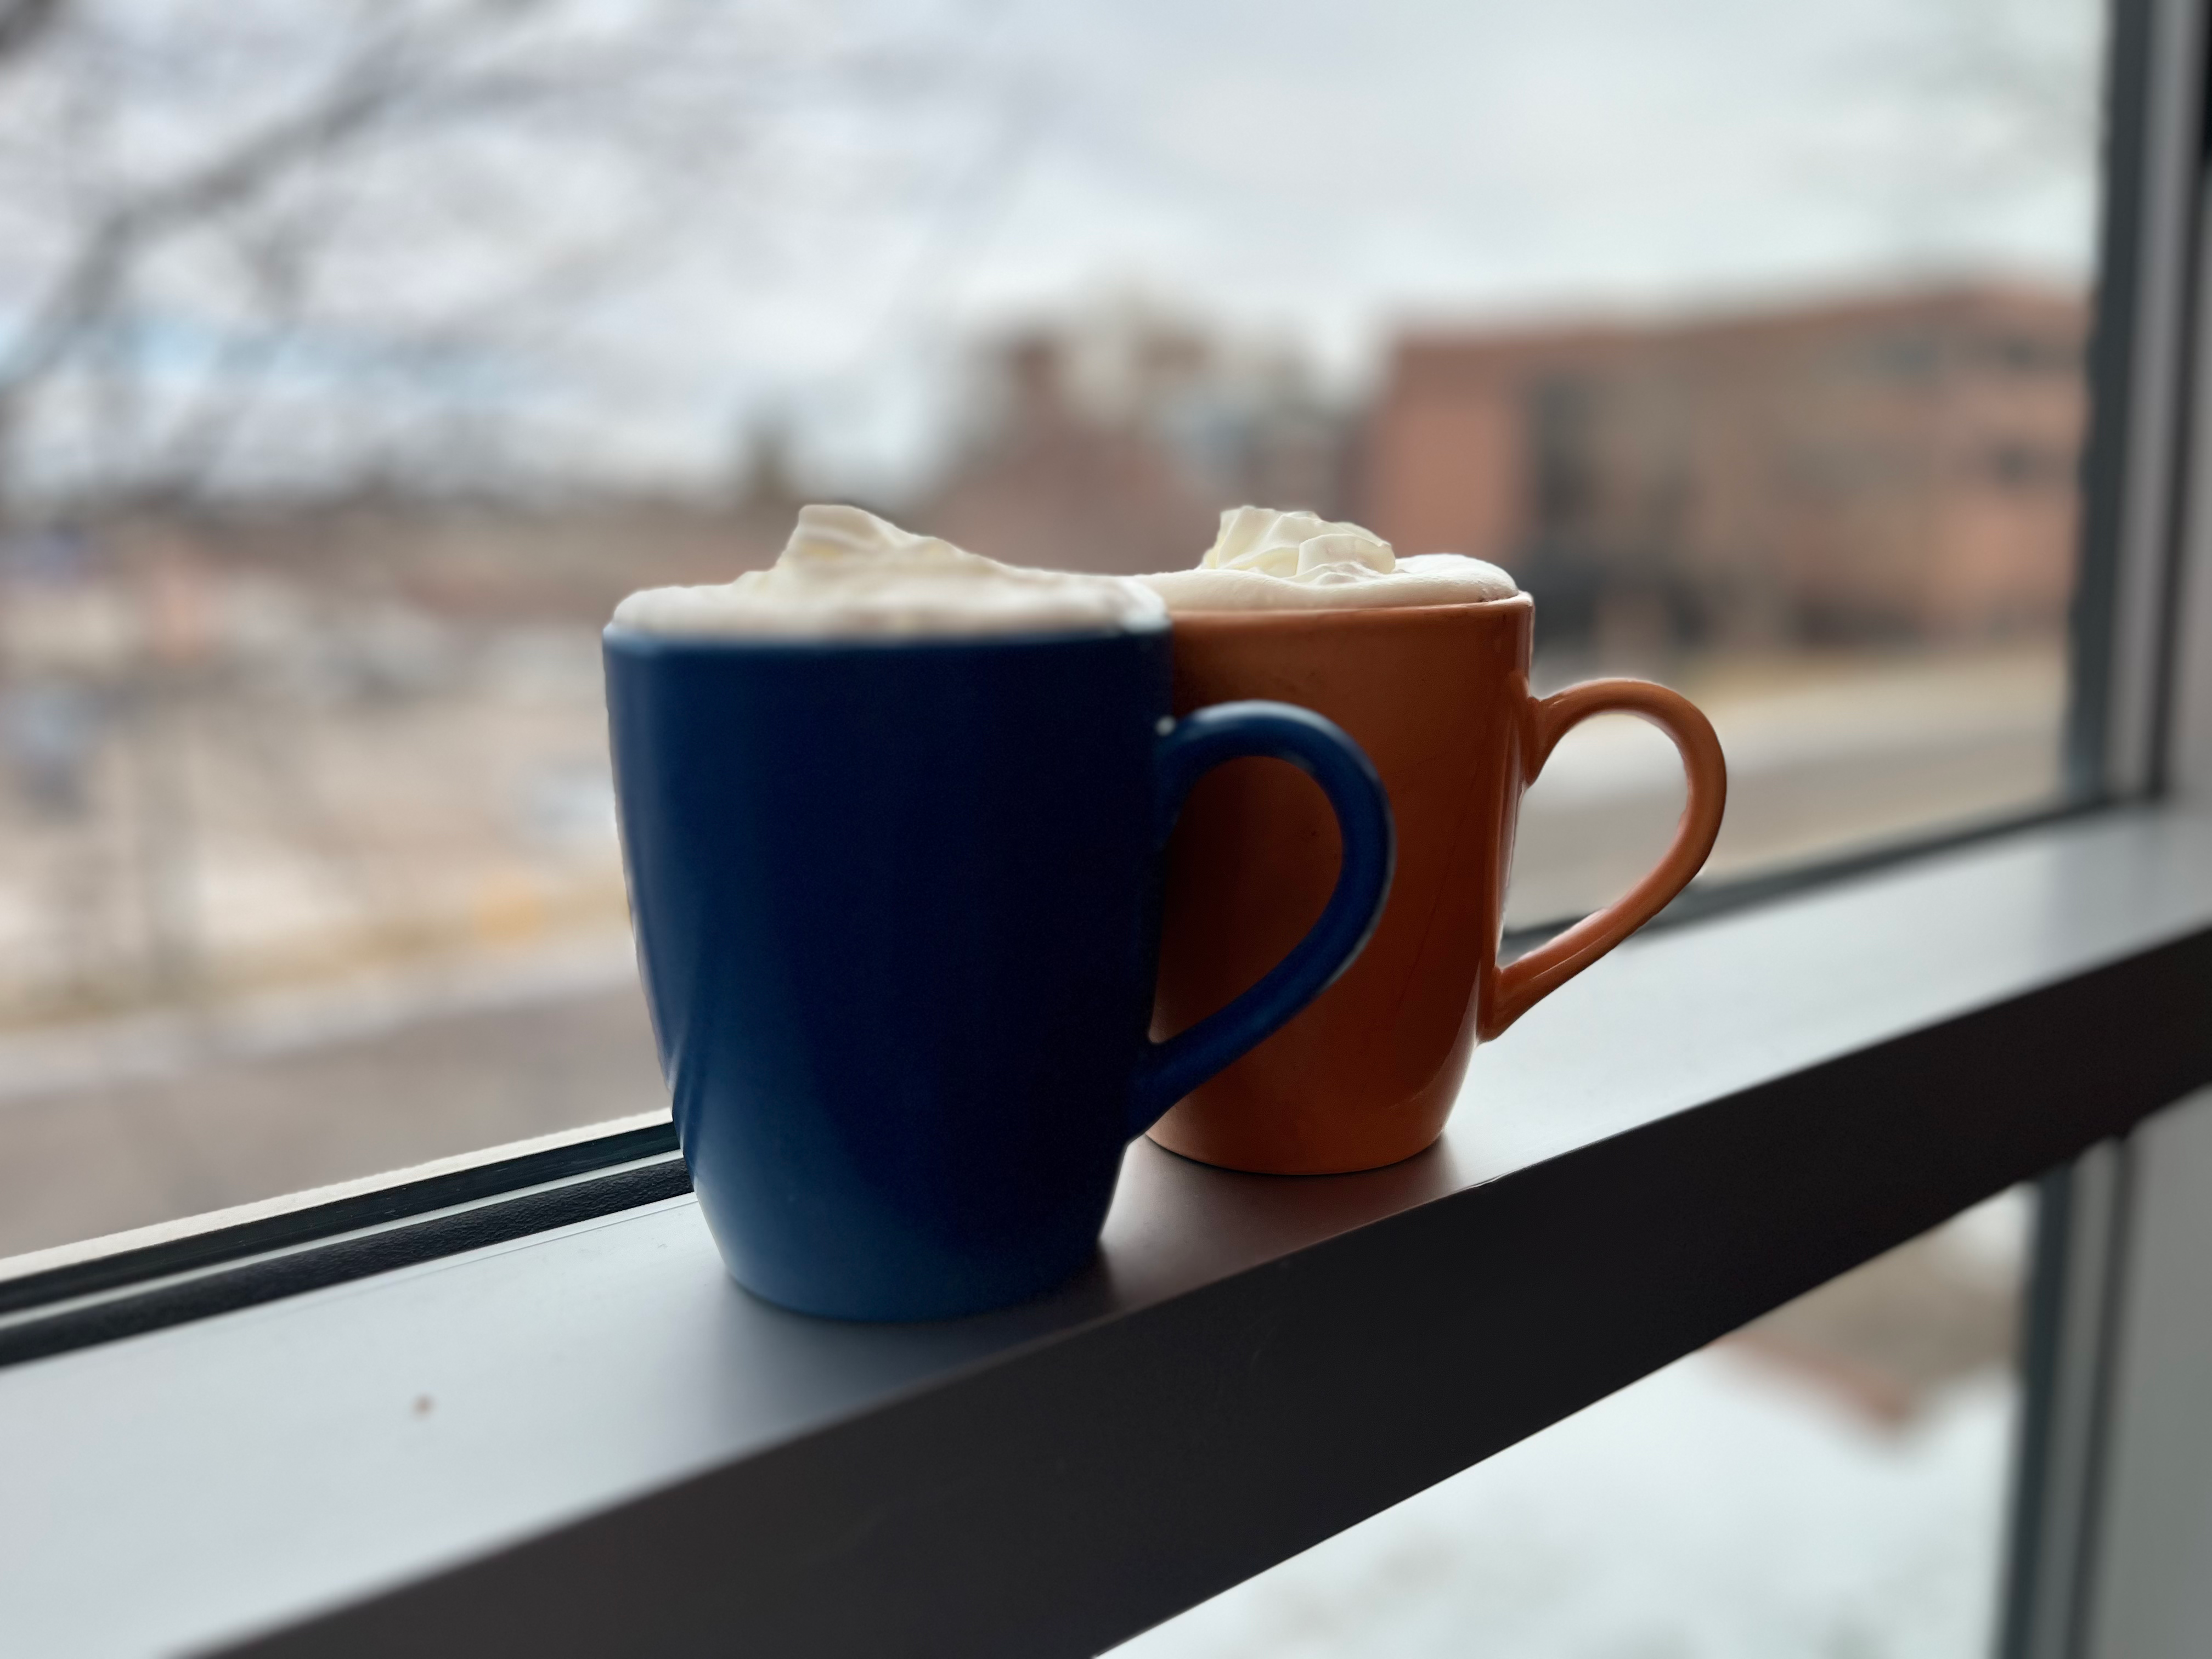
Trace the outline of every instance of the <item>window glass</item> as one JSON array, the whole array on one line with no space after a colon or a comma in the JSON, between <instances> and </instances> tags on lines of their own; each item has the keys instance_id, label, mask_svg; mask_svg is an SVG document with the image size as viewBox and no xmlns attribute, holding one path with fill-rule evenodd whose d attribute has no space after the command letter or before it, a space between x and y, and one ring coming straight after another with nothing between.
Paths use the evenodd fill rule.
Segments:
<instances>
[{"instance_id":1,"label":"window glass","mask_svg":"<svg viewBox=\"0 0 2212 1659\"><path fill-rule=\"evenodd\" d=\"M0 39L0 1255L665 1108L630 963L605 750L595 630L633 586L720 579L772 559L801 500L851 499L1004 559L1133 572L1194 563L1223 508L1249 501L1363 521L1407 553L1456 549L1504 563L1537 599L1540 686L1626 672L1673 682L1712 712L1735 773L1716 876L1780 866L2034 805L2054 797L2084 395L2101 26L2088 0L1884 0L1819 8L1748 0L1373 0L1358 7L1278 0L854 0L288 6L252 0L93 0L27 9ZM1533 925L1602 903L1653 859L1680 800L1672 755L1649 729L1607 719L1565 744L1528 803L1510 919Z\"/></svg>"},{"instance_id":2,"label":"window glass","mask_svg":"<svg viewBox=\"0 0 2212 1659\"><path fill-rule=\"evenodd\" d=\"M1115 1650L1123 1659L1453 1659L1473 1651L1543 1659L1611 1655L1713 1659L1975 1659L1993 1650L2017 1383L2011 1364L2030 1196L2018 1190L1821 1288L1735 1334Z\"/></svg>"}]
</instances>

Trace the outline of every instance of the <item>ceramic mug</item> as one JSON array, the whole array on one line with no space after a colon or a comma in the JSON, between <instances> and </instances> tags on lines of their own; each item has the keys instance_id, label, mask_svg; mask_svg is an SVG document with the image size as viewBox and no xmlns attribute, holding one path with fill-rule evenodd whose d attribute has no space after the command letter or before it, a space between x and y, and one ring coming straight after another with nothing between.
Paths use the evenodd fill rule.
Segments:
<instances>
[{"instance_id":1,"label":"ceramic mug","mask_svg":"<svg viewBox=\"0 0 2212 1659\"><path fill-rule=\"evenodd\" d=\"M1596 680L1539 700L1528 690L1534 605L1523 594L1496 601L1421 607L1177 614L1174 628L1176 707L1261 696L1310 707L1352 735L1382 775L1399 836L1397 872L1382 920L1363 956L1333 987L1269 1040L1195 1090L1150 1131L1158 1143L1192 1158L1240 1170L1296 1174L1340 1173L1389 1164L1425 1149L1442 1133L1477 1041L1489 1039L1650 919L1692 878L1711 850L1721 822L1727 781L1720 747L1708 720L1679 694L1643 681ZM1336 861L1335 833L1317 800L1283 769L1243 764L1211 775L1194 790L1170 844L1155 1031L1171 1034L1203 1018L1241 992L1321 908ZM1662 727L1678 746L1688 775L1688 801L1673 842L1657 865L1619 901L1508 965L1496 959L1520 800L1562 734L1584 719L1609 710L1638 714Z\"/></svg>"},{"instance_id":2,"label":"ceramic mug","mask_svg":"<svg viewBox=\"0 0 2212 1659\"><path fill-rule=\"evenodd\" d=\"M883 643L678 639L611 628L604 636L609 714L620 823L642 976L684 1152L706 1218L732 1274L766 1299L811 1314L904 1321L969 1313L1038 1295L1079 1270L1093 1251L1126 1145L1170 1105L1303 1008L1360 950L1387 893L1393 853L1389 809L1376 775L1345 735L1305 710L1249 702L1170 718L1170 632ZM1318 781L1345 853L1324 899L1249 988L1168 1042L1149 1042L1162 851L1185 793L1203 772L1234 757L1287 759Z\"/></svg>"}]
</instances>

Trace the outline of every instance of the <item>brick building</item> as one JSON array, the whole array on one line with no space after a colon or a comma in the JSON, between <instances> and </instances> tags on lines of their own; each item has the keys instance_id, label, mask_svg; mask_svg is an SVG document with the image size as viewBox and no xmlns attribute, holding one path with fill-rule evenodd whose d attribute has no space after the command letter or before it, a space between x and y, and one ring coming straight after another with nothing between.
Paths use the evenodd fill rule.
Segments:
<instances>
[{"instance_id":1,"label":"brick building","mask_svg":"<svg viewBox=\"0 0 2212 1659\"><path fill-rule=\"evenodd\" d=\"M1140 312L1083 315L1064 329L1016 335L985 352L971 437L930 496L911 508L911 523L980 552L1016 563L1130 574L1187 567L1213 541L1220 510L1253 501L1305 507L1333 517L1351 510L1350 420L1316 397L1294 356L1238 349L1184 325Z\"/></svg>"},{"instance_id":2,"label":"brick building","mask_svg":"<svg viewBox=\"0 0 2212 1659\"><path fill-rule=\"evenodd\" d=\"M1371 416L1364 512L1403 551L1461 550L1505 564L1545 605L1547 638L1613 635L1753 646L1795 640L1960 639L2050 630L2063 618L2075 566L2076 461L2086 403L2081 366L2087 309L2076 295L1978 285L1657 325L1423 333L1400 341Z\"/></svg>"}]
</instances>

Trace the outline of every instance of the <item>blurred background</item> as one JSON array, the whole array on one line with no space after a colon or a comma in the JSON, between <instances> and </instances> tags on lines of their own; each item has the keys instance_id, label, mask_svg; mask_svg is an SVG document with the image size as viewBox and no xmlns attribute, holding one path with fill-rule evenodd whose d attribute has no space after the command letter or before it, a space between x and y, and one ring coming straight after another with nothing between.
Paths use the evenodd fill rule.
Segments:
<instances>
[{"instance_id":1,"label":"blurred background","mask_svg":"<svg viewBox=\"0 0 2212 1659\"><path fill-rule=\"evenodd\" d=\"M1291 0L0 0L0 1255L32 1250L665 1107L632 972L607 771L596 632L622 593L769 562L805 499L852 500L1004 560L1132 573L1194 563L1222 508L1249 501L1363 521L1407 553L1455 549L1501 562L1538 599L1539 684L1630 672L1677 684L1714 715L1734 777L1714 878L1789 868L2057 803L2094 250L2104 14L2091 0L1875 0L1817 9L1746 0L1370 0L1357 8ZM1176 1630L1191 1651L1453 1653L1486 1629L1516 1653L1871 1656L1973 1651L1990 1616L2023 1200L1908 1249L1422 1499L1413 1553L1296 1563ZM1510 920L1536 925L1601 904L1656 854L1681 799L1664 739L1607 720L1570 738L1530 799ZM1721 1584L1620 1540L1658 1496L1562 1499L1622 1477L1611 1413L1763 1542L1765 1625L1698 1625ZM1501 1526L1523 1603L1461 1602L1473 1537ZM1911 1561L1943 1612L1899 1622L1878 1563ZM1449 1581L1435 1620L1378 1623L1413 1573ZM1592 1601L1575 1586L1640 1555L1644 1576ZM1294 1636L1263 1599L1304 1571Z\"/></svg>"}]
</instances>

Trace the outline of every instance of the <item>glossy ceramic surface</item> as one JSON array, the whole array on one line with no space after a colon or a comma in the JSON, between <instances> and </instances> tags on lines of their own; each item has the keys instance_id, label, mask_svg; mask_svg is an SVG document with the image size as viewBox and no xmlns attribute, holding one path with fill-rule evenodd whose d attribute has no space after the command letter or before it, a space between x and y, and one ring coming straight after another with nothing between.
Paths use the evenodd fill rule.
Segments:
<instances>
[{"instance_id":1,"label":"glossy ceramic surface","mask_svg":"<svg viewBox=\"0 0 2212 1659\"><path fill-rule=\"evenodd\" d=\"M1486 604L1383 610L1188 615L1176 620L1175 700L1179 708L1240 696L1283 699L1322 713L1360 744L1389 788L1398 836L1398 870L1383 919L1362 957L1314 1004L1260 1047L1196 1090L1151 1130L1153 1139L1185 1156L1237 1169L1276 1173L1337 1173L1386 1165L1423 1150L1442 1132L1477 1040L1492 1036L1656 914L1700 867L1718 830L1725 795L1725 766L1710 723L1677 693L1637 680L1595 681L1540 701L1528 690L1534 605L1522 596ZM1337 868L1338 837L1323 804L1303 780L1280 768L1244 763L1206 778L1194 793L1170 846L1155 1030L1175 1032L1229 1002L1319 915ZM1632 713L1658 724L1678 744L1690 777L1689 801L1672 845L1657 866L1621 900L1508 966L1496 961L1520 799L1561 735L1581 720L1606 710Z\"/></svg>"},{"instance_id":2,"label":"glossy ceramic surface","mask_svg":"<svg viewBox=\"0 0 2212 1659\"><path fill-rule=\"evenodd\" d=\"M1170 722L1167 634L887 644L678 641L608 629L605 651L616 781L641 966L682 1144L702 1207L730 1272L767 1299L809 1312L858 1319L918 1319L975 1311L1045 1291L1091 1255L1126 1145L1169 1105L1302 1008L1360 947L1388 890L1391 838L1388 808L1373 771L1341 733L1304 710L1247 704ZM1252 994L1170 1043L1150 1043L1161 848L1186 790L1219 761L1255 753L1287 757L1317 779L1351 853L1278 958L1256 964Z\"/></svg>"}]
</instances>

